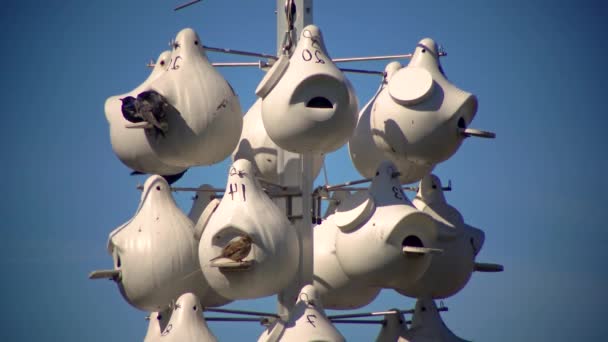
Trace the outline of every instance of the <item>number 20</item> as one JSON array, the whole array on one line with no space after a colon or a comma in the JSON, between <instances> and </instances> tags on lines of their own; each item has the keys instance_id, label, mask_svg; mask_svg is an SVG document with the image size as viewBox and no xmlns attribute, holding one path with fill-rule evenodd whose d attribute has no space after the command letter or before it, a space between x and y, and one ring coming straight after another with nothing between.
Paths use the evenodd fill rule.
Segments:
<instances>
[{"instance_id":1,"label":"number 20","mask_svg":"<svg viewBox=\"0 0 608 342\"><path fill-rule=\"evenodd\" d=\"M302 57L304 61L311 61L313 57L313 53L309 50L305 48L302 52ZM321 58L322 54L320 50L314 50L315 63L324 64L325 64L325 61Z\"/></svg>"}]
</instances>

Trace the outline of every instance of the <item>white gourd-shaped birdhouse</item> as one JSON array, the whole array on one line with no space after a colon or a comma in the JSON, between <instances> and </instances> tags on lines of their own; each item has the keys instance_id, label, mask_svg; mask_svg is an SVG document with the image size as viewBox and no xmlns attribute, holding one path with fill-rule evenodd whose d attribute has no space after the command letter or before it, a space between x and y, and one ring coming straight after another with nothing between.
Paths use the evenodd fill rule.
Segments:
<instances>
[{"instance_id":1,"label":"white gourd-shaped birdhouse","mask_svg":"<svg viewBox=\"0 0 608 342\"><path fill-rule=\"evenodd\" d=\"M203 231L199 247L199 260L205 277L212 288L222 296L229 299L241 299L256 298L276 294L291 281L296 272L299 255L299 248L296 232L282 210L278 208L263 190L256 177L253 165L245 159L239 159L230 167L226 189L223 198Z\"/></svg>"},{"instance_id":2,"label":"white gourd-shaped birdhouse","mask_svg":"<svg viewBox=\"0 0 608 342\"><path fill-rule=\"evenodd\" d=\"M400 342L465 342L466 340L460 338L447 328L441 317L434 301L430 299L418 299L415 308L410 329L401 336L398 340Z\"/></svg>"},{"instance_id":3,"label":"white gourd-shaped birdhouse","mask_svg":"<svg viewBox=\"0 0 608 342\"><path fill-rule=\"evenodd\" d=\"M117 281L121 294L132 305L142 310L151 311L161 311L169 306L172 301L184 292L195 292L202 298L209 290L198 265L197 245L193 233L193 224L177 206L171 194L169 186L163 178L155 175L148 178L144 185L139 207L134 217L109 235L108 249L114 260L114 268L120 273ZM205 303L205 305L217 305L214 303Z\"/></svg>"},{"instance_id":4,"label":"white gourd-shaped birdhouse","mask_svg":"<svg viewBox=\"0 0 608 342\"><path fill-rule=\"evenodd\" d=\"M395 289L399 292L410 297L439 299L451 296L461 290L468 282L474 269L475 257L483 245L484 239L483 231L465 224L461 214L446 202L440 180L434 175L430 174L424 177L420 182L418 194L413 202L418 209L430 215L436 220L440 234L437 246L444 252L434 256L431 264L422 277L415 283L403 288Z\"/></svg>"},{"instance_id":5,"label":"white gourd-shaped birdhouse","mask_svg":"<svg viewBox=\"0 0 608 342\"><path fill-rule=\"evenodd\" d=\"M261 178L269 182L280 183L280 176L277 171L278 146L270 139L262 121L261 113L262 103L262 99L257 99L256 101L245 115L243 121L243 128L240 140L233 154L233 160L246 159L252 162L257 169ZM313 178L317 178L324 160L324 155L316 152L313 156Z\"/></svg>"},{"instance_id":6,"label":"white gourd-shaped birdhouse","mask_svg":"<svg viewBox=\"0 0 608 342\"><path fill-rule=\"evenodd\" d=\"M127 128L132 123L125 119L121 111L122 104L121 100L128 96L132 96L136 97L139 93L149 89L149 84L164 73L171 58L171 51L164 51L159 56L152 71L146 80L130 92L120 95L109 97L105 103L105 115L109 124L111 145L114 152L117 156L125 165L134 170L145 173L165 175L173 175L183 172L186 168L179 166L167 164L160 160L158 155L151 147L147 137L150 132L143 129Z\"/></svg>"},{"instance_id":7,"label":"white gourd-shaped birdhouse","mask_svg":"<svg viewBox=\"0 0 608 342\"><path fill-rule=\"evenodd\" d=\"M185 293L179 297L175 303L171 317L167 325L161 334L160 341L173 342L196 342L200 341L211 342L217 342L217 339L209 329L202 313L202 308L199 299L192 293Z\"/></svg>"},{"instance_id":8,"label":"white gourd-shaped birdhouse","mask_svg":"<svg viewBox=\"0 0 608 342\"><path fill-rule=\"evenodd\" d=\"M217 70L215 70L207 58L200 39L194 30L187 28L178 33L173 44L171 59L167 66L167 71L150 84L150 88L163 97L164 110L161 114L165 130L155 130L149 138L151 144L162 160L167 163L187 167L201 165L209 165L225 159L234 149L241 133L242 123L242 113L238 98L233 89Z\"/></svg>"},{"instance_id":9,"label":"white gourd-shaped birdhouse","mask_svg":"<svg viewBox=\"0 0 608 342\"><path fill-rule=\"evenodd\" d=\"M268 135L277 145L286 150L298 153L327 153L337 149L346 142L352 133L356 123L357 99L351 84L331 60L326 50L320 30L315 25L309 25L303 29L298 43L288 61L285 55L276 62L257 88L256 93L262 100L262 119Z\"/></svg>"},{"instance_id":10,"label":"white gourd-shaped birdhouse","mask_svg":"<svg viewBox=\"0 0 608 342\"><path fill-rule=\"evenodd\" d=\"M369 191L362 191L346 198L336 209L336 213L327 218L332 221L340 228L336 238L336 255L345 274L351 279L362 285L384 287L401 287L416 281L426 270L430 264L437 238L437 228L433 219L428 215L414 208L402 191L398 178L399 174L396 167L390 162L386 161L381 163L373 179Z\"/></svg>"},{"instance_id":11,"label":"white gourd-shaped birdhouse","mask_svg":"<svg viewBox=\"0 0 608 342\"><path fill-rule=\"evenodd\" d=\"M374 176L380 163L385 160L389 159L389 156L385 155L384 151L377 147L372 137L371 124L371 114L372 108L380 92L385 89L392 76L402 67L400 63L395 61L388 64L385 68L385 75L377 91L374 95L360 111L356 127L353 134L350 138L348 144L349 152L351 160L356 169L363 177L370 178Z\"/></svg>"},{"instance_id":12,"label":"white gourd-shaped birdhouse","mask_svg":"<svg viewBox=\"0 0 608 342\"><path fill-rule=\"evenodd\" d=\"M336 239L337 235L340 230L332 220L324 220L322 224L318 226L313 230L314 236L314 274L313 278L315 288L326 308L340 310L355 309L366 305L372 302L380 292L381 288L365 285L361 285L356 281L351 280L343 271L336 255ZM345 194L345 192L335 192L338 194Z\"/></svg>"},{"instance_id":13,"label":"white gourd-shaped birdhouse","mask_svg":"<svg viewBox=\"0 0 608 342\"><path fill-rule=\"evenodd\" d=\"M423 176L431 171L435 165L450 158L457 150L465 137L470 136L471 131L479 131L467 129L477 111L477 97L458 88L447 80L441 69L437 44L432 39L426 38L419 42L408 65L395 73L376 99L371 112L371 127L373 139L378 147L387 153L400 169L403 184L420 180Z\"/></svg>"},{"instance_id":14,"label":"white gourd-shaped birdhouse","mask_svg":"<svg viewBox=\"0 0 608 342\"><path fill-rule=\"evenodd\" d=\"M306 342L315 341L340 342L346 341L344 338L325 315L322 303L316 292L315 287L311 285L305 285L301 290L298 296L295 306L291 311L290 318L288 322L277 321L266 330L259 338L257 342L274 341Z\"/></svg>"}]
</instances>

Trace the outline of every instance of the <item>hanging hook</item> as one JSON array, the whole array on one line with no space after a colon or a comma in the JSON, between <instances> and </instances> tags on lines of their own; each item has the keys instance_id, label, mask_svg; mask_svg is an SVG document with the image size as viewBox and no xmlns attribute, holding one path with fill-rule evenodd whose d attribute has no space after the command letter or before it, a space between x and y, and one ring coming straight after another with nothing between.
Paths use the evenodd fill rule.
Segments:
<instances>
[{"instance_id":1,"label":"hanging hook","mask_svg":"<svg viewBox=\"0 0 608 342\"><path fill-rule=\"evenodd\" d=\"M293 26L296 13L296 6L294 0L286 0L285 5L285 12L287 23L288 30L293 30L294 26Z\"/></svg>"},{"instance_id":2,"label":"hanging hook","mask_svg":"<svg viewBox=\"0 0 608 342\"><path fill-rule=\"evenodd\" d=\"M286 18L287 28L282 44L282 49L284 54L288 54L293 46L293 34L295 17L297 12L296 7L294 0L286 0L284 9Z\"/></svg>"}]
</instances>

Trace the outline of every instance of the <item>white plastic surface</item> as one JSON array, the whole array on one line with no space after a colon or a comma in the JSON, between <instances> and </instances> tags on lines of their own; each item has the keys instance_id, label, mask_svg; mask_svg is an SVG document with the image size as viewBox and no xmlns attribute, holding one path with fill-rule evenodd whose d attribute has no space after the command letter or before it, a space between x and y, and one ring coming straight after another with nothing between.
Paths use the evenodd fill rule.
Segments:
<instances>
[{"instance_id":1,"label":"white plastic surface","mask_svg":"<svg viewBox=\"0 0 608 342\"><path fill-rule=\"evenodd\" d=\"M351 160L357 171L364 177L369 178L373 177L378 167L382 161L389 159L382 150L377 147L372 137L370 124L372 108L378 95L386 86L394 73L403 67L399 62L390 62L385 68L385 76L376 93L365 105L360 111L359 114L356 127L348 142L348 147Z\"/></svg>"},{"instance_id":2,"label":"white plastic surface","mask_svg":"<svg viewBox=\"0 0 608 342\"><path fill-rule=\"evenodd\" d=\"M396 167L390 162L383 162L380 166L369 190L373 197L376 205L376 209L371 217L359 228L347 233L338 232L336 240L336 256L346 276L361 286L386 287L401 287L413 283L426 271L431 261L431 256L427 255L406 256L402 250L404 241L417 240L425 247L435 248L437 236L437 228L434 221L429 215L425 214L414 208L402 192L396 171Z\"/></svg>"},{"instance_id":3,"label":"white plastic surface","mask_svg":"<svg viewBox=\"0 0 608 342\"><path fill-rule=\"evenodd\" d=\"M242 134L238 145L233 154L233 160L246 159L252 162L257 169L260 177L278 185L280 176L277 171L278 151L278 147L270 138L263 124L261 114L262 100L258 99L249 110L244 117ZM316 153L313 156L313 179L318 176L324 160L324 155Z\"/></svg>"},{"instance_id":4,"label":"white plastic surface","mask_svg":"<svg viewBox=\"0 0 608 342\"><path fill-rule=\"evenodd\" d=\"M431 74L426 69L415 67L408 67L396 73L389 83L388 90L391 97L397 102L404 105L413 105L424 101L431 92L434 84Z\"/></svg>"},{"instance_id":5,"label":"white plastic surface","mask_svg":"<svg viewBox=\"0 0 608 342\"><path fill-rule=\"evenodd\" d=\"M189 293L185 293L179 297L175 303L171 318L161 334L160 341L173 342L197 342L201 341L210 342L217 342L217 339L209 329L205 321L202 311L202 307L196 295Z\"/></svg>"},{"instance_id":6,"label":"white plastic surface","mask_svg":"<svg viewBox=\"0 0 608 342\"><path fill-rule=\"evenodd\" d=\"M268 70L256 89L255 93L258 97L262 98L266 97L283 76L289 65L289 58L285 55L281 55L278 60L276 60L270 70Z\"/></svg>"},{"instance_id":7,"label":"white plastic surface","mask_svg":"<svg viewBox=\"0 0 608 342\"><path fill-rule=\"evenodd\" d=\"M332 220L324 220L322 224L314 228L314 285L326 308L343 310L350 309L355 309L366 305L372 302L380 292L380 288L371 286L359 285L358 282L352 281L343 271L336 255L336 237L339 231L338 227L334 224Z\"/></svg>"},{"instance_id":8,"label":"white plastic surface","mask_svg":"<svg viewBox=\"0 0 608 342\"><path fill-rule=\"evenodd\" d=\"M340 70L334 65L325 48L320 30L314 24L303 28L298 44L290 58L289 66L273 89L267 95L262 97L262 119L268 135L278 146L292 152L301 153L309 152L326 153L337 149L347 141L356 124L357 100L352 86Z\"/></svg>"},{"instance_id":9,"label":"white plastic surface","mask_svg":"<svg viewBox=\"0 0 608 342\"><path fill-rule=\"evenodd\" d=\"M318 341L337 342L346 341L340 333L326 316L320 299L317 295L314 286L310 285L305 285L299 294L296 304L291 313L289 322L276 322L267 329L260 337L257 341L276 341L270 337L275 336L272 329L284 329L281 333L277 333L278 337L277 341L304 342ZM281 324L285 325L283 327L277 326Z\"/></svg>"},{"instance_id":10,"label":"white plastic surface","mask_svg":"<svg viewBox=\"0 0 608 342\"><path fill-rule=\"evenodd\" d=\"M194 230L195 240L199 241L206 226L217 209L221 201L217 198L213 198L207 205L201 214L197 222L196 222Z\"/></svg>"},{"instance_id":11,"label":"white plastic surface","mask_svg":"<svg viewBox=\"0 0 608 342\"><path fill-rule=\"evenodd\" d=\"M411 328L398 339L399 342L466 342L466 340L457 337L444 323L440 316L434 301L429 299L419 299L416 303L415 311L413 316Z\"/></svg>"},{"instance_id":12,"label":"white plastic surface","mask_svg":"<svg viewBox=\"0 0 608 342\"><path fill-rule=\"evenodd\" d=\"M379 334L377 338L376 337L376 342L394 342L398 340L400 336L403 336L408 329L403 313L399 313L389 314L384 315L385 324L383 324Z\"/></svg>"},{"instance_id":13,"label":"white plastic surface","mask_svg":"<svg viewBox=\"0 0 608 342\"><path fill-rule=\"evenodd\" d=\"M245 159L238 159L229 169L226 191L220 204L203 231L199 247L199 259L203 272L211 287L224 297L231 299L256 298L275 294L286 286L295 275L299 252L296 233L284 214L263 191L255 176L253 165ZM253 241L251 251L242 261L250 262L251 266L241 270L231 270L213 266L210 260L219 257L224 246L240 234L247 234Z\"/></svg>"},{"instance_id":14,"label":"white plastic surface","mask_svg":"<svg viewBox=\"0 0 608 342\"><path fill-rule=\"evenodd\" d=\"M114 152L117 156L125 165L134 170L145 173L165 175L171 175L179 173L186 169L179 166L167 164L160 160L158 155L152 148L148 140L146 131L142 129L130 129L125 126L131 123L124 119L121 110L122 103L120 99L130 96L137 97L138 94L149 89L149 84L166 71L166 67L171 58L171 51L164 51L159 56L152 71L146 80L141 84L130 92L120 95L109 97L105 103L105 115L109 125L111 146Z\"/></svg>"},{"instance_id":15,"label":"white plastic surface","mask_svg":"<svg viewBox=\"0 0 608 342\"><path fill-rule=\"evenodd\" d=\"M434 255L429 267L418 281L405 287L400 287L396 289L400 293L411 297L440 299L452 296L463 288L468 282L474 269L475 257L483 245L484 235L483 231L465 224L461 214L446 202L440 180L434 175L427 175L420 181L418 194L413 202L418 209L430 215L436 220L439 232L436 247L443 251Z\"/></svg>"},{"instance_id":16,"label":"white plastic surface","mask_svg":"<svg viewBox=\"0 0 608 342\"><path fill-rule=\"evenodd\" d=\"M203 232L218 206L219 206L220 200L212 197L218 195L214 192L206 191L197 191L194 197L192 206L188 216L194 224L194 228L193 235L197 245L199 244ZM221 296L211 288L209 289L202 298L202 303L211 303L207 306L219 306L227 304L232 301ZM205 183L198 188L202 190L208 190L213 187Z\"/></svg>"},{"instance_id":17,"label":"white plastic surface","mask_svg":"<svg viewBox=\"0 0 608 342\"><path fill-rule=\"evenodd\" d=\"M110 234L108 248L114 259L114 267L122 272L118 285L122 295L130 304L142 310L151 311L161 311L180 295L186 292L195 292L202 298L209 292L209 287L203 277L198 264L196 242L193 235L193 224L177 206L172 196L167 182L161 176L151 176L145 181L140 206L133 218ZM218 305L208 301L205 305Z\"/></svg>"},{"instance_id":18,"label":"white plastic surface","mask_svg":"<svg viewBox=\"0 0 608 342\"><path fill-rule=\"evenodd\" d=\"M157 134L149 136L150 144L164 163L186 167L198 165L208 165L224 160L234 149L240 136L242 127L242 113L238 99L232 88L220 74L213 67L208 60L202 47L202 42L194 30L187 28L177 34L167 71L150 83L150 88L161 94L179 113L169 112L167 115L168 131L165 135Z\"/></svg>"},{"instance_id":19,"label":"white plastic surface","mask_svg":"<svg viewBox=\"0 0 608 342\"><path fill-rule=\"evenodd\" d=\"M375 209L374 199L366 189L345 197L337 208L332 218L333 222L344 232L350 231L356 228L370 217L373 213Z\"/></svg>"},{"instance_id":20,"label":"white plastic surface","mask_svg":"<svg viewBox=\"0 0 608 342\"><path fill-rule=\"evenodd\" d=\"M477 100L475 96L456 87L446 79L441 70L435 42L427 38L420 41L408 66L397 71L390 80L387 87L378 94L371 113L370 126L374 142L397 166L401 172L401 182L408 183L418 181L433 169L435 165L450 158L457 150L465 137L460 130L467 127L473 119L477 110Z\"/></svg>"},{"instance_id":21,"label":"white plastic surface","mask_svg":"<svg viewBox=\"0 0 608 342\"><path fill-rule=\"evenodd\" d=\"M192 222L196 225L200 218L203 212L208 205L217 194L207 190L214 189L210 184L204 184L198 187L200 190L195 193L190 211L189 210L188 216Z\"/></svg>"},{"instance_id":22,"label":"white plastic surface","mask_svg":"<svg viewBox=\"0 0 608 342\"><path fill-rule=\"evenodd\" d=\"M170 308L162 312L151 312L148 318L148 328L146 334L144 338L144 342L156 342L161 341L161 335L168 323L170 319L172 311Z\"/></svg>"},{"instance_id":23,"label":"white plastic surface","mask_svg":"<svg viewBox=\"0 0 608 342\"><path fill-rule=\"evenodd\" d=\"M346 197L351 195L352 194L348 191L336 191L332 193L331 193L329 202L326 209L325 213L323 214L323 218L324 220L331 215L334 214L337 208Z\"/></svg>"}]
</instances>

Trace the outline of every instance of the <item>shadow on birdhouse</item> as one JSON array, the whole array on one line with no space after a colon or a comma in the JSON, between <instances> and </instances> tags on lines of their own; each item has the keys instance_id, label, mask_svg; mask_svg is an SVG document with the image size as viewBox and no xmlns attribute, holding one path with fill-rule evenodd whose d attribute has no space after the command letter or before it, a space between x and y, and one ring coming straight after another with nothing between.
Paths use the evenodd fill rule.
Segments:
<instances>
[{"instance_id":1,"label":"shadow on birdhouse","mask_svg":"<svg viewBox=\"0 0 608 342\"><path fill-rule=\"evenodd\" d=\"M374 176L380 163L389 158L383 151L377 147L372 137L371 126L371 112L377 98L381 91L387 87L389 81L395 72L403 67L400 63L395 61L386 65L384 73L385 75L377 91L374 95L365 105L360 111L355 130L349 140L348 144L349 154L352 162L356 169L363 177L370 178Z\"/></svg>"},{"instance_id":2,"label":"shadow on birdhouse","mask_svg":"<svg viewBox=\"0 0 608 342\"><path fill-rule=\"evenodd\" d=\"M357 282L351 280L343 271L336 254L336 237L341 232L337 225L330 221L325 220L322 224L314 229L314 273L313 278L315 288L326 308L339 310L354 309L364 306L372 302L380 292L381 288L367 285L361 285ZM337 196L343 195L342 201L348 196L346 192L336 192Z\"/></svg>"},{"instance_id":3,"label":"shadow on birdhouse","mask_svg":"<svg viewBox=\"0 0 608 342\"><path fill-rule=\"evenodd\" d=\"M258 99L249 110L244 117L243 122L243 129L239 143L233 154L233 161L240 159L246 159L253 163L260 177L265 180L274 183L280 183L280 176L277 171L277 160L279 148L269 136L263 124L261 114L262 104L262 100ZM324 160L324 155L316 152L313 156L313 172L312 177L317 178Z\"/></svg>"}]
</instances>

